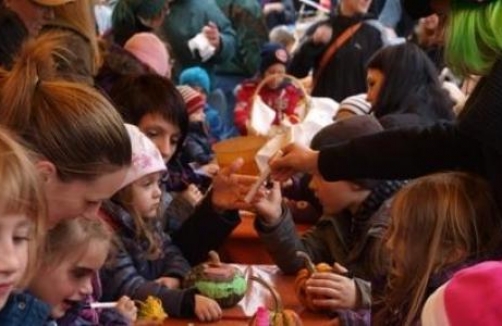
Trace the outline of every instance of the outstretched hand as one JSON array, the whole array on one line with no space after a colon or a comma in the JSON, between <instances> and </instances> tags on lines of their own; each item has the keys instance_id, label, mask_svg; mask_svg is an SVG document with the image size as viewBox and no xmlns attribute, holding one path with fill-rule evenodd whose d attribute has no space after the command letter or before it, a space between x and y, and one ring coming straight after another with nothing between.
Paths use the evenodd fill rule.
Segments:
<instances>
[{"instance_id":1,"label":"outstretched hand","mask_svg":"<svg viewBox=\"0 0 502 326\"><path fill-rule=\"evenodd\" d=\"M269 162L272 172L271 176L275 180L283 182L292 177L295 173L300 172L310 173L311 174L317 172L317 168L319 152L310 149L293 143L288 145L282 149L283 156L275 157Z\"/></svg>"},{"instance_id":2,"label":"outstretched hand","mask_svg":"<svg viewBox=\"0 0 502 326\"><path fill-rule=\"evenodd\" d=\"M222 210L229 210L242 209L247 210L251 209L251 204L245 202L244 198L246 194L257 179L257 177L237 174L237 173L244 163L243 159L239 158L231 164L231 165L221 169L217 175L213 179L213 188L211 200L215 209Z\"/></svg>"}]
</instances>

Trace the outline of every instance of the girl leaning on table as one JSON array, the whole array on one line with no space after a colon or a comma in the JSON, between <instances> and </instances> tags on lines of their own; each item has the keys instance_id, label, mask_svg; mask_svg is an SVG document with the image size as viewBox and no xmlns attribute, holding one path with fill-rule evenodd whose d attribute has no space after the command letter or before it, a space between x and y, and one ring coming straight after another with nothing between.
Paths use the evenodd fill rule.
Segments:
<instances>
[{"instance_id":1,"label":"girl leaning on table","mask_svg":"<svg viewBox=\"0 0 502 326\"><path fill-rule=\"evenodd\" d=\"M161 190L159 186L162 175L166 170L161 154L153 142L142 133L136 126L126 125L131 139L133 156L133 162L119 191L111 200L103 203L102 214L114 229L120 241L117 250L117 254L101 272L103 284L104 297L105 301L112 301L123 295L127 295L136 300L144 301L149 295L159 298L165 311L172 317L190 317L195 316L202 321L212 321L221 318L222 311L217 302L196 293L196 289L180 289L180 283L191 267L180 251L173 243L168 234L164 232L159 210L161 199Z\"/></svg>"},{"instance_id":2,"label":"girl leaning on table","mask_svg":"<svg viewBox=\"0 0 502 326\"><path fill-rule=\"evenodd\" d=\"M50 305L50 317L56 325L62 326L69 325L75 326L82 325L131 325L136 318L137 309L134 302L126 296L119 297L114 308L100 310L91 308L90 304L100 298L102 290L98 272L109 255L112 241L112 232L104 222L97 218L78 217L74 219L64 220L48 231L45 246L42 254L43 260L28 287L29 292Z\"/></svg>"}]
</instances>

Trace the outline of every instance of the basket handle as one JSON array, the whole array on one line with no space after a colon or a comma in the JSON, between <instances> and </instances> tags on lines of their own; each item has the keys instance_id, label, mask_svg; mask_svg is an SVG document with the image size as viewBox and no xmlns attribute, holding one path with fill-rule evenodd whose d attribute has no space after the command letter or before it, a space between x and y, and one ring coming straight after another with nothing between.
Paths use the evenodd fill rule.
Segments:
<instances>
[{"instance_id":1,"label":"basket handle","mask_svg":"<svg viewBox=\"0 0 502 326\"><path fill-rule=\"evenodd\" d=\"M309 95L303 84L299 79L294 76L287 74L272 74L265 77L261 80L256 88L254 93L252 99L253 102L259 94L261 90L267 82L268 82L273 78L275 78L279 75L290 80L294 83L296 87L300 89L303 95L305 100L309 97Z\"/></svg>"}]
</instances>

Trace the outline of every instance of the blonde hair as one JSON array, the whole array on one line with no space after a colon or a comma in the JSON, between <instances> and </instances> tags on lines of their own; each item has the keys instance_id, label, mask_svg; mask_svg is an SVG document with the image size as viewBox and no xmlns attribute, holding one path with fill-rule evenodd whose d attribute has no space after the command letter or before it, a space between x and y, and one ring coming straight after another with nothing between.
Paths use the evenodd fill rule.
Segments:
<instances>
[{"instance_id":1,"label":"blonde hair","mask_svg":"<svg viewBox=\"0 0 502 326\"><path fill-rule=\"evenodd\" d=\"M38 176L30 158L25 150L20 144L16 143L8 132L4 129L0 127L0 179L2 184L0 188L0 215L15 213L22 213L27 215L33 223L33 229L31 241L29 241L28 250L28 265L23 277L19 286L25 286L32 276L37 268L37 264L39 255L38 248L40 248L44 238L45 231L46 213L45 201L41 191Z\"/></svg>"},{"instance_id":2,"label":"blonde hair","mask_svg":"<svg viewBox=\"0 0 502 326\"><path fill-rule=\"evenodd\" d=\"M412 325L422 308L431 276L437 273L444 272L447 268L457 266L468 260L476 260L489 257L494 254L500 243L502 228L497 208L487 183L480 178L464 173L451 172L432 175L417 179L401 189L394 198L391 209L392 223L388 231L392 265L389 276L383 310L376 314L376 321L391 320L397 316L393 312L400 312L398 325Z\"/></svg>"},{"instance_id":3,"label":"blonde hair","mask_svg":"<svg viewBox=\"0 0 502 326\"><path fill-rule=\"evenodd\" d=\"M113 234L108 225L98 218L77 217L73 219L67 219L60 222L55 227L48 231L46 243L44 250L44 267L55 267L70 256L85 252L92 241L98 241L106 243L110 246L112 240Z\"/></svg>"},{"instance_id":4,"label":"blonde hair","mask_svg":"<svg viewBox=\"0 0 502 326\"><path fill-rule=\"evenodd\" d=\"M94 76L97 74L98 70L101 65L102 61L98 44L98 39L96 31L96 23L94 17L93 6L95 1L91 0L78 0L66 4L62 6L54 6L55 20L51 21L50 25L69 27L73 29L85 37L86 41L89 42L91 53L90 68L90 73ZM76 57L88 54L78 53L74 53Z\"/></svg>"},{"instance_id":5,"label":"blonde hair","mask_svg":"<svg viewBox=\"0 0 502 326\"><path fill-rule=\"evenodd\" d=\"M64 58L65 52L61 44L62 34L51 33L42 36L24 46L11 71L0 71L0 106L2 110L2 123L21 136L28 148L38 155L40 159L46 159L56 166L59 178L64 181L73 179L92 180L104 174L110 173L130 164L131 158L131 145L121 117L108 100L97 91L85 85L64 81L57 79L54 67L54 56Z\"/></svg>"},{"instance_id":6,"label":"blonde hair","mask_svg":"<svg viewBox=\"0 0 502 326\"><path fill-rule=\"evenodd\" d=\"M133 204L133 198L132 183L118 191L112 198L112 200L120 205L130 214L133 219L136 233L135 236L140 241L145 241L148 247L146 251L146 259L158 259L162 253L161 243L156 236L151 223L145 223L144 219L135 208Z\"/></svg>"}]
</instances>

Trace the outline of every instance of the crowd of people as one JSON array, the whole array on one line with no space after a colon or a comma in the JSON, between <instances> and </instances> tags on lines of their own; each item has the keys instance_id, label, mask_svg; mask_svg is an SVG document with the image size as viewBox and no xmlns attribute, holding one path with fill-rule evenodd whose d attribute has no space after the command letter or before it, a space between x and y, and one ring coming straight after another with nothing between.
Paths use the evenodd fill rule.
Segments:
<instances>
[{"instance_id":1,"label":"crowd of people","mask_svg":"<svg viewBox=\"0 0 502 326\"><path fill-rule=\"evenodd\" d=\"M313 9L300 0L0 0L0 179L3 185L0 199L0 325L132 325L137 317L137 303L155 295L170 318L196 318L204 323L219 320L224 312L216 301L181 285L190 268L206 260L208 251L219 249L241 221L240 210L255 212L254 227L261 242L283 274L296 274L305 264L295 252L304 250L314 263L327 262L335 271L313 273L305 284L313 305L340 325L499 325L502 321L500 263L502 248L502 149L500 140L502 100L502 0L354 0L320 1ZM250 202L244 199L257 177L238 174L242 158L225 167L219 166L212 145L230 138L255 134L251 121L258 98L272 112L271 125L285 128L301 123L310 97L329 98L335 106L332 122L314 135L308 148L292 142L270 160L271 178L260 187ZM95 310L89 304L95 301L116 301L115 309ZM295 222L308 220L313 226L303 234L297 234Z\"/></svg>"}]
</instances>

